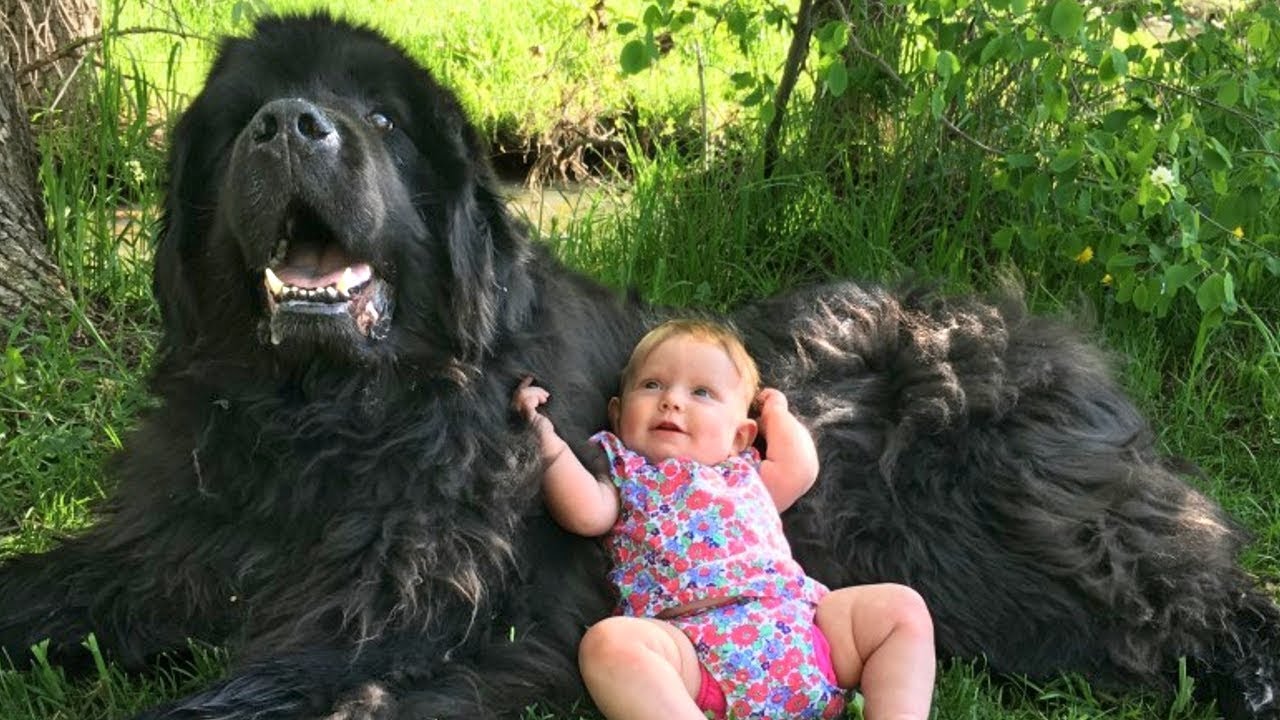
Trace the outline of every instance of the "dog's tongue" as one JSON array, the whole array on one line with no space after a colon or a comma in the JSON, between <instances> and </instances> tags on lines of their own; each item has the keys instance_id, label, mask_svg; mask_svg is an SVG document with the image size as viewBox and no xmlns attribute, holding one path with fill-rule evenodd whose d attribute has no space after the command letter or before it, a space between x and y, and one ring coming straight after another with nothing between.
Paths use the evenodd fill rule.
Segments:
<instances>
[{"instance_id":1,"label":"dog's tongue","mask_svg":"<svg viewBox=\"0 0 1280 720\"><path fill-rule=\"evenodd\" d=\"M371 268L365 263L351 264L350 258L339 249L333 246L319 247L305 245L300 247L291 247L284 263L275 271L280 280L288 285L304 288L318 288L336 284L342 277L344 270L350 266L353 276L349 280L352 285L358 285L371 278Z\"/></svg>"}]
</instances>

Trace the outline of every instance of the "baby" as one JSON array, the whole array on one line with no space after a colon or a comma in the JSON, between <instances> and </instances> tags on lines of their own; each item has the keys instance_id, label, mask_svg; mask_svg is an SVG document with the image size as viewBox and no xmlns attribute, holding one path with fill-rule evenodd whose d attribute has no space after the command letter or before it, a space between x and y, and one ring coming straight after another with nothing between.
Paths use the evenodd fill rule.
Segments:
<instances>
[{"instance_id":1,"label":"baby","mask_svg":"<svg viewBox=\"0 0 1280 720\"><path fill-rule=\"evenodd\" d=\"M516 391L512 404L537 430L545 460L544 495L552 516L568 530L586 536L606 535L614 565L609 576L619 595L618 614L590 627L579 646L579 663L589 693L607 718L725 718L835 718L843 711L846 688L861 687L868 720L928 717L936 668L931 620L921 596L904 586L887 583L830 590L807 576L791 556L779 515L814 484L818 469L817 452L809 432L789 410L785 395L773 388L757 392L760 373L735 332L714 323L679 319L656 327L639 342L621 376L620 395L609 401L608 416L616 434L605 431L591 437L603 450L610 468L598 478L577 459L539 408L550 395L527 378ZM767 445L763 460L753 446L758 431ZM748 416L754 401L758 419Z\"/></svg>"}]
</instances>

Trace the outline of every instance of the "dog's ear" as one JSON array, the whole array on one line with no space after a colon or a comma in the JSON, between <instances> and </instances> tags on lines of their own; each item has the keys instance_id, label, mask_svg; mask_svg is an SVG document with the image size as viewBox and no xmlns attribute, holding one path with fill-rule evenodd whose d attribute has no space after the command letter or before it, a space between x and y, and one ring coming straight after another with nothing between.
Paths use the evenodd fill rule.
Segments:
<instances>
[{"instance_id":1,"label":"dog's ear","mask_svg":"<svg viewBox=\"0 0 1280 720\"><path fill-rule=\"evenodd\" d=\"M160 349L162 356L168 357L180 349L192 345L198 330L198 302L193 293L194 284L190 281L184 256L188 245L194 241L192 224L194 219L183 194L187 174L183 171L189 160L190 140L184 123L180 122L174 133L169 165L170 174L164 216L155 252L152 282L152 290L162 314L163 332Z\"/></svg>"},{"instance_id":2,"label":"dog's ear","mask_svg":"<svg viewBox=\"0 0 1280 720\"><path fill-rule=\"evenodd\" d=\"M451 315L447 320L459 345L460 359L464 364L475 364L486 354L497 332L505 289L500 282L498 264L510 259L498 257L503 247L509 245L512 230L503 210L482 181L470 184L466 197L456 204L449 220L448 247L452 286L448 303Z\"/></svg>"}]
</instances>

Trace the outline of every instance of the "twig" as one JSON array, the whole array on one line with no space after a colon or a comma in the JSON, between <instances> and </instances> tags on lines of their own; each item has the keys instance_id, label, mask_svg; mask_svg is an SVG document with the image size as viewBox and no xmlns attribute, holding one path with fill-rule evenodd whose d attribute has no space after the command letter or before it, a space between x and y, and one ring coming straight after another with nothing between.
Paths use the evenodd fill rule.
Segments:
<instances>
[{"instance_id":1,"label":"twig","mask_svg":"<svg viewBox=\"0 0 1280 720\"><path fill-rule=\"evenodd\" d=\"M1268 144L1268 139L1263 129L1259 126L1260 118L1256 116L1226 105L1190 90L1139 75L1127 75L1128 78L1168 92L1183 96L1238 117L1245 121L1259 136L1264 145ZM1091 68L1088 64L1076 59L1075 64ZM1269 146L1265 151L1270 151Z\"/></svg>"},{"instance_id":2,"label":"twig","mask_svg":"<svg viewBox=\"0 0 1280 720\"><path fill-rule=\"evenodd\" d=\"M699 86L703 146L702 159L703 172L709 171L710 153L710 145L708 113L708 108L704 72L704 60L700 45L696 41L693 46L696 54Z\"/></svg>"},{"instance_id":3,"label":"twig","mask_svg":"<svg viewBox=\"0 0 1280 720\"><path fill-rule=\"evenodd\" d=\"M898 84L901 89L908 90L909 86L893 69L888 63L878 56L865 49L856 36L851 31L849 41L856 52L870 59L887 75ZM1002 157L1006 154L999 149L991 146L974 137L959 127L946 114L940 114L939 119L945 127L962 139L983 151L994 156Z\"/></svg>"},{"instance_id":4,"label":"twig","mask_svg":"<svg viewBox=\"0 0 1280 720\"><path fill-rule=\"evenodd\" d=\"M76 39L67 44L56 49L49 54L25 64L17 69L14 77L21 77L55 63L73 54L85 45L101 43L108 33L99 32ZM215 42L211 37L182 32L160 27L137 27L110 31L109 34L116 37L125 35L140 34L169 34L185 39L194 39L209 42Z\"/></svg>"},{"instance_id":5,"label":"twig","mask_svg":"<svg viewBox=\"0 0 1280 720\"><path fill-rule=\"evenodd\" d=\"M903 90L911 90L908 85L885 60L865 49L853 29L853 23L843 5L835 2L835 7L840 11L843 20L849 29L849 41L855 51L872 61L882 72L888 76ZM1003 151L988 145L979 140L960 128L948 117L944 114L940 114L939 118L945 127L958 136L986 153L1000 157L1006 155Z\"/></svg>"}]
</instances>

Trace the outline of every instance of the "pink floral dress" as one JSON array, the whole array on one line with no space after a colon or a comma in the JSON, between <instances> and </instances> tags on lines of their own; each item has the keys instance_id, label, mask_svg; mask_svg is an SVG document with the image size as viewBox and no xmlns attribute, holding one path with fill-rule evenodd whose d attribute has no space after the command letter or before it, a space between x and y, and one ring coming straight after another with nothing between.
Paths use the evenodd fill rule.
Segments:
<instances>
[{"instance_id":1,"label":"pink floral dress","mask_svg":"<svg viewBox=\"0 0 1280 720\"><path fill-rule=\"evenodd\" d=\"M668 619L691 639L704 666L704 687L698 703L715 717L723 717L726 710L738 718L837 718L844 706L844 693L835 683L828 647L813 621L814 608L828 588L807 576L792 557L775 505L758 472L760 457L753 447L712 467L686 459L670 459L654 464L628 448L613 433L601 432L590 439L601 446L609 461L611 477L620 492L620 515L607 540L614 566L608 576L619 592L619 614L652 618L692 603L723 600L720 604ZM709 679L719 687L706 688Z\"/></svg>"}]
</instances>

